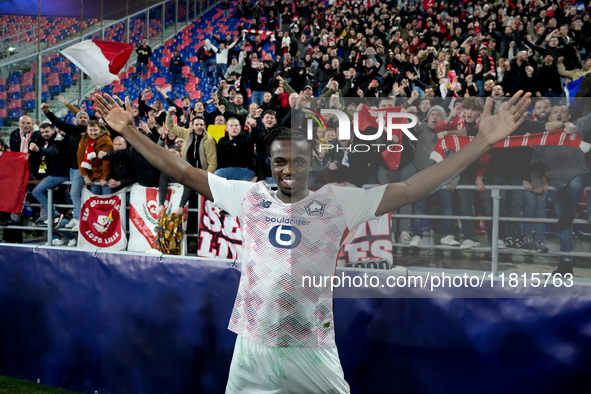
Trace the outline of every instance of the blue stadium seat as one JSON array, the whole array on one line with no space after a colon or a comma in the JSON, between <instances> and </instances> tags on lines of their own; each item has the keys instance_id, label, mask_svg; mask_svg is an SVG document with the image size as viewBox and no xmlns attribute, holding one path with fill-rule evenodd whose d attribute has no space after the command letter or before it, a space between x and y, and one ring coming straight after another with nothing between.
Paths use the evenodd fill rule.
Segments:
<instances>
[{"instance_id":1,"label":"blue stadium seat","mask_svg":"<svg viewBox=\"0 0 591 394\"><path fill-rule=\"evenodd\" d=\"M51 95L50 92L43 92L42 95L42 101L47 101L51 99Z\"/></svg>"},{"instance_id":2,"label":"blue stadium seat","mask_svg":"<svg viewBox=\"0 0 591 394\"><path fill-rule=\"evenodd\" d=\"M35 86L33 85L24 85L22 91L26 93L27 92L34 92L35 90Z\"/></svg>"},{"instance_id":3,"label":"blue stadium seat","mask_svg":"<svg viewBox=\"0 0 591 394\"><path fill-rule=\"evenodd\" d=\"M0 86L0 92L4 92L7 91L7 86L3 84L1 85Z\"/></svg>"},{"instance_id":4,"label":"blue stadium seat","mask_svg":"<svg viewBox=\"0 0 591 394\"><path fill-rule=\"evenodd\" d=\"M0 108L6 108L7 102L7 100L2 100L4 99L0 100Z\"/></svg>"},{"instance_id":5,"label":"blue stadium seat","mask_svg":"<svg viewBox=\"0 0 591 394\"><path fill-rule=\"evenodd\" d=\"M62 91L62 87L60 85L56 85L51 87L50 92L53 94L60 94Z\"/></svg>"},{"instance_id":6,"label":"blue stadium seat","mask_svg":"<svg viewBox=\"0 0 591 394\"><path fill-rule=\"evenodd\" d=\"M0 127L3 127L4 126L4 122L3 118L0 117Z\"/></svg>"},{"instance_id":7,"label":"blue stadium seat","mask_svg":"<svg viewBox=\"0 0 591 394\"><path fill-rule=\"evenodd\" d=\"M23 98L21 97L21 93L19 92L15 92L11 93L9 98L12 100L15 100Z\"/></svg>"},{"instance_id":8,"label":"blue stadium seat","mask_svg":"<svg viewBox=\"0 0 591 394\"><path fill-rule=\"evenodd\" d=\"M21 109L14 109L12 110L11 110L7 118L10 119L19 119L22 115L23 117L23 110Z\"/></svg>"},{"instance_id":9,"label":"blue stadium seat","mask_svg":"<svg viewBox=\"0 0 591 394\"><path fill-rule=\"evenodd\" d=\"M25 102L24 109L34 109L36 106L36 100L28 100Z\"/></svg>"}]
</instances>

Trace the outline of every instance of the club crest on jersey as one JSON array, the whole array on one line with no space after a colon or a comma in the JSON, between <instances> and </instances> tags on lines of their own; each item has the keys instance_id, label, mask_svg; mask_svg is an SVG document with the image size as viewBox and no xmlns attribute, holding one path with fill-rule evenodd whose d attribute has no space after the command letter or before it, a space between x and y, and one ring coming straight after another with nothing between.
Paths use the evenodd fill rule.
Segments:
<instances>
[{"instance_id":1,"label":"club crest on jersey","mask_svg":"<svg viewBox=\"0 0 591 394\"><path fill-rule=\"evenodd\" d=\"M270 207L272 204L272 202L267 200L263 200L259 205L260 207L265 208L265 209Z\"/></svg>"},{"instance_id":2,"label":"club crest on jersey","mask_svg":"<svg viewBox=\"0 0 591 394\"><path fill-rule=\"evenodd\" d=\"M306 211L309 216L313 216L322 217L324 214L325 206L326 205L322 203L317 201L318 200L314 200L304 207Z\"/></svg>"}]
</instances>

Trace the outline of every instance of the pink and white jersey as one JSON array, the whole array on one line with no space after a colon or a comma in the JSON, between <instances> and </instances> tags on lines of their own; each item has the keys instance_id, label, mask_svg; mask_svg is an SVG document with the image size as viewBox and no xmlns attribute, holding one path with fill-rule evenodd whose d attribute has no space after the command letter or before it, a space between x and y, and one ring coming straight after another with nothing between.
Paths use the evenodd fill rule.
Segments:
<instances>
[{"instance_id":1,"label":"pink and white jersey","mask_svg":"<svg viewBox=\"0 0 591 394\"><path fill-rule=\"evenodd\" d=\"M303 287L303 278L308 277L314 283L334 275L337 254L345 230L375 218L375 213L386 186L365 190L361 189L326 186L293 204L286 204L276 199L262 182L256 184L239 181L231 181L209 174L208 179L214 200L214 204L240 220L242 230L244 251L240 284L229 326L230 330L251 340L272 346L289 347L321 348L335 346L334 335L332 291L329 286L315 287L306 279Z\"/></svg>"}]
</instances>

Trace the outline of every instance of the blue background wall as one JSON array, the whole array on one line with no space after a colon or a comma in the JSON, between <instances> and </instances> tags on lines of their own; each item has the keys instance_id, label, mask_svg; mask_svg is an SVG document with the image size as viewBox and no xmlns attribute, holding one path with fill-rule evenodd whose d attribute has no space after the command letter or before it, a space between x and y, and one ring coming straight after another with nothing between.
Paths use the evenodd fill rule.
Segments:
<instances>
[{"instance_id":1,"label":"blue background wall","mask_svg":"<svg viewBox=\"0 0 591 394\"><path fill-rule=\"evenodd\" d=\"M161 263L157 257L145 255L107 254L52 248L8 247L0 246L0 374L82 392L117 393L220 393L224 391L235 335L226 329L239 279L239 271L226 263L165 257ZM335 298L337 341L346 377L354 393L398 392L403 393L591 393L591 301L587 298L485 298L450 298L462 294L461 289L444 298ZM384 296L383 289L372 296Z\"/></svg>"}]
</instances>

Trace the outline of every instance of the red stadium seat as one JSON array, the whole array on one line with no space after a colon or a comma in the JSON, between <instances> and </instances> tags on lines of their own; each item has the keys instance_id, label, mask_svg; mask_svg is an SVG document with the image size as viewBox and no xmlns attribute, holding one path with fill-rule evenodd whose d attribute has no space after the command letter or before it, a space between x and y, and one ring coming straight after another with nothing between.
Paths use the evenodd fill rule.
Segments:
<instances>
[{"instance_id":1,"label":"red stadium seat","mask_svg":"<svg viewBox=\"0 0 591 394\"><path fill-rule=\"evenodd\" d=\"M22 107L22 100L20 99L15 99L17 100L13 100L10 102L9 109L17 109Z\"/></svg>"},{"instance_id":2,"label":"red stadium seat","mask_svg":"<svg viewBox=\"0 0 591 394\"><path fill-rule=\"evenodd\" d=\"M10 85L9 90L10 93L16 92L20 92L21 90L21 85L19 84L13 84L15 85Z\"/></svg>"},{"instance_id":3,"label":"red stadium seat","mask_svg":"<svg viewBox=\"0 0 591 394\"><path fill-rule=\"evenodd\" d=\"M25 95L24 99L27 100L32 100L36 99L35 92L27 92Z\"/></svg>"},{"instance_id":4,"label":"red stadium seat","mask_svg":"<svg viewBox=\"0 0 591 394\"><path fill-rule=\"evenodd\" d=\"M156 84L154 85L162 86L166 82L164 78L162 77L160 77L156 79L154 83Z\"/></svg>"},{"instance_id":5,"label":"red stadium seat","mask_svg":"<svg viewBox=\"0 0 591 394\"><path fill-rule=\"evenodd\" d=\"M5 108L0 108L0 118L6 118L8 116L7 109Z\"/></svg>"},{"instance_id":6,"label":"red stadium seat","mask_svg":"<svg viewBox=\"0 0 591 394\"><path fill-rule=\"evenodd\" d=\"M7 92L3 91L1 92L0 93L0 100L6 100L7 98Z\"/></svg>"}]
</instances>

